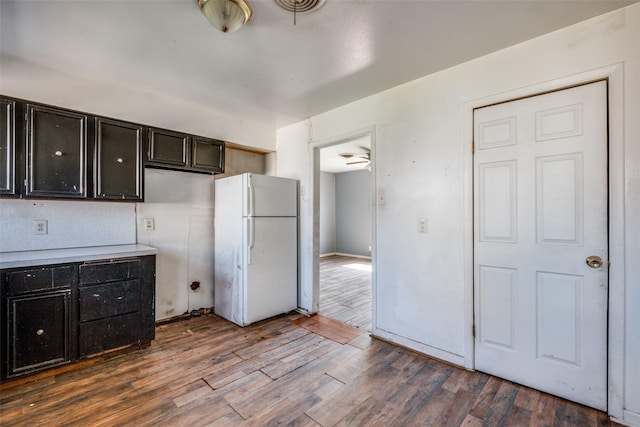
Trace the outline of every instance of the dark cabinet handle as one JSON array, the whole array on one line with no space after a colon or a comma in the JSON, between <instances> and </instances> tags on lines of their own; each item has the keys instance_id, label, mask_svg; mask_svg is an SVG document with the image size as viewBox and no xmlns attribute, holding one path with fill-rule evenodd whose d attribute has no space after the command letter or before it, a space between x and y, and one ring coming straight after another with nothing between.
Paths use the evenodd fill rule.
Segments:
<instances>
[{"instance_id":1,"label":"dark cabinet handle","mask_svg":"<svg viewBox=\"0 0 640 427\"><path fill-rule=\"evenodd\" d=\"M37 335L40 336L44 334L44 330L42 329L38 329L36 332Z\"/></svg>"},{"instance_id":2,"label":"dark cabinet handle","mask_svg":"<svg viewBox=\"0 0 640 427\"><path fill-rule=\"evenodd\" d=\"M100 297L100 294L95 293L94 292L93 297L97 298Z\"/></svg>"},{"instance_id":3,"label":"dark cabinet handle","mask_svg":"<svg viewBox=\"0 0 640 427\"><path fill-rule=\"evenodd\" d=\"M124 299L124 297L123 296L119 296L115 299L119 300L119 301Z\"/></svg>"}]
</instances>

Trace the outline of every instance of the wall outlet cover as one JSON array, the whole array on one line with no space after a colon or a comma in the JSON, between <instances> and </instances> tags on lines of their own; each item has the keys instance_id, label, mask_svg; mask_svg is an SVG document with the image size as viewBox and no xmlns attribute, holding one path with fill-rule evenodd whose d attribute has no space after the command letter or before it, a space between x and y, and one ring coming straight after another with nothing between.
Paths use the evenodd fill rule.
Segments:
<instances>
[{"instance_id":1,"label":"wall outlet cover","mask_svg":"<svg viewBox=\"0 0 640 427\"><path fill-rule=\"evenodd\" d=\"M48 225L47 220L34 220L34 234L37 235L44 235L48 234Z\"/></svg>"}]
</instances>

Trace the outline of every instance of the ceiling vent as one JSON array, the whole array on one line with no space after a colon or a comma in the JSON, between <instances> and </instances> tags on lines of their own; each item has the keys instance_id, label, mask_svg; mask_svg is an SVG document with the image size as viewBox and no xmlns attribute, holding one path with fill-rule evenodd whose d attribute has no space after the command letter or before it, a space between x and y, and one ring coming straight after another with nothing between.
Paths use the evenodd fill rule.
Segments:
<instances>
[{"instance_id":1,"label":"ceiling vent","mask_svg":"<svg viewBox=\"0 0 640 427\"><path fill-rule=\"evenodd\" d=\"M315 10L321 7L325 2L325 0L274 0L276 4L286 11L294 13L300 13Z\"/></svg>"}]
</instances>

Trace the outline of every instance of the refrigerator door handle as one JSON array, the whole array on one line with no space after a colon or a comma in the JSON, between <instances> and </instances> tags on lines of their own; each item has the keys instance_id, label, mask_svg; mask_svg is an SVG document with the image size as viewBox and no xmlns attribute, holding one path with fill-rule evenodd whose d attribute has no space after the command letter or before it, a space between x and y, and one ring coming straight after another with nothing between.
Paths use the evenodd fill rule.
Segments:
<instances>
[{"instance_id":1,"label":"refrigerator door handle","mask_svg":"<svg viewBox=\"0 0 640 427\"><path fill-rule=\"evenodd\" d=\"M251 256L252 250L255 244L255 233L254 218L252 217L248 217L248 225L249 231L248 229L249 241L247 257L247 262L250 266L251 262Z\"/></svg>"},{"instance_id":2,"label":"refrigerator door handle","mask_svg":"<svg viewBox=\"0 0 640 427\"><path fill-rule=\"evenodd\" d=\"M248 216L250 217L254 215L254 211L255 197L254 189L251 183L251 175L249 175L248 180L248 190L247 195L248 199L247 203L248 203Z\"/></svg>"}]
</instances>

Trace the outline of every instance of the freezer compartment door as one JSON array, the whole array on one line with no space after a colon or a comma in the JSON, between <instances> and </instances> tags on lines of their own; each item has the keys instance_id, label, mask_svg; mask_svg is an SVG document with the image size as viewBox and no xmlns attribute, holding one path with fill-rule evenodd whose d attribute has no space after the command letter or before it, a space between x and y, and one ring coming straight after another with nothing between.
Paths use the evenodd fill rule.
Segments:
<instances>
[{"instance_id":1,"label":"freezer compartment door","mask_svg":"<svg viewBox=\"0 0 640 427\"><path fill-rule=\"evenodd\" d=\"M297 181L292 179L254 174L243 174L243 182L245 189L245 196L243 206L243 216L251 216L290 217L297 216Z\"/></svg>"},{"instance_id":2,"label":"freezer compartment door","mask_svg":"<svg viewBox=\"0 0 640 427\"><path fill-rule=\"evenodd\" d=\"M244 324L250 324L277 315L297 309L297 219L290 217L244 217L246 242L245 264L246 266L244 286L245 303Z\"/></svg>"}]
</instances>

